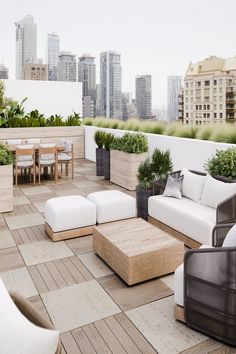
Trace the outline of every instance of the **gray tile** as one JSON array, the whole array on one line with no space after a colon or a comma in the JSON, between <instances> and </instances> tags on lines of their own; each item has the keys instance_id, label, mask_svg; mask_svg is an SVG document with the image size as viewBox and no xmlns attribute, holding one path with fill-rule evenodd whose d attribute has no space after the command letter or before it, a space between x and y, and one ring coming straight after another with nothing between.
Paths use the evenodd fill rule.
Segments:
<instances>
[{"instance_id":1,"label":"gray tile","mask_svg":"<svg viewBox=\"0 0 236 354\"><path fill-rule=\"evenodd\" d=\"M161 281L165 283L168 287L174 291L174 281L175 277L174 274L169 274L171 275L164 276L160 278Z\"/></svg>"},{"instance_id":2,"label":"gray tile","mask_svg":"<svg viewBox=\"0 0 236 354\"><path fill-rule=\"evenodd\" d=\"M22 188L22 190L26 196L30 196L38 194L39 195L49 193L52 191L47 187L45 186L33 186L35 187L30 187Z\"/></svg>"},{"instance_id":3,"label":"gray tile","mask_svg":"<svg viewBox=\"0 0 236 354\"><path fill-rule=\"evenodd\" d=\"M89 252L91 253L86 253L78 256L78 257L85 266L95 278L100 278L114 273L111 268L106 265L104 261L103 261L93 252Z\"/></svg>"},{"instance_id":4,"label":"gray tile","mask_svg":"<svg viewBox=\"0 0 236 354\"><path fill-rule=\"evenodd\" d=\"M63 241L61 242L54 243L50 240L46 240L42 241L38 241L21 245L18 246L21 254L27 266L29 266L50 261L62 258L70 257L74 255L70 249Z\"/></svg>"},{"instance_id":5,"label":"gray tile","mask_svg":"<svg viewBox=\"0 0 236 354\"><path fill-rule=\"evenodd\" d=\"M45 222L44 218L39 214L41 213L32 213L30 214L25 214L13 216L6 217L5 220L10 230L15 230L17 229L29 227L41 225L45 223Z\"/></svg>"},{"instance_id":6,"label":"gray tile","mask_svg":"<svg viewBox=\"0 0 236 354\"><path fill-rule=\"evenodd\" d=\"M161 300L127 311L126 314L143 335L158 352L160 354L164 354L168 353L175 354L179 353L206 340L207 337L199 333L194 331L185 325L175 320L173 314L174 301L173 296Z\"/></svg>"},{"instance_id":7,"label":"gray tile","mask_svg":"<svg viewBox=\"0 0 236 354\"><path fill-rule=\"evenodd\" d=\"M19 292L22 296L26 297L30 297L38 295L38 292L35 286L27 269L28 268L22 267L24 268L20 268L13 270L9 271L0 273L0 276L4 282L6 286L9 291L14 291Z\"/></svg>"},{"instance_id":8,"label":"gray tile","mask_svg":"<svg viewBox=\"0 0 236 354\"><path fill-rule=\"evenodd\" d=\"M30 204L30 201L26 196L22 195L20 196L14 196L13 199L13 206L23 205L28 204Z\"/></svg>"},{"instance_id":9,"label":"gray tile","mask_svg":"<svg viewBox=\"0 0 236 354\"><path fill-rule=\"evenodd\" d=\"M55 326L59 331L64 332L90 323L121 312L119 308L96 281L95 279L87 282L60 289L47 293L41 295L46 308Z\"/></svg>"},{"instance_id":10,"label":"gray tile","mask_svg":"<svg viewBox=\"0 0 236 354\"><path fill-rule=\"evenodd\" d=\"M14 240L12 236L10 231L5 227L0 227L0 249L8 248L13 247L16 245Z\"/></svg>"}]
</instances>

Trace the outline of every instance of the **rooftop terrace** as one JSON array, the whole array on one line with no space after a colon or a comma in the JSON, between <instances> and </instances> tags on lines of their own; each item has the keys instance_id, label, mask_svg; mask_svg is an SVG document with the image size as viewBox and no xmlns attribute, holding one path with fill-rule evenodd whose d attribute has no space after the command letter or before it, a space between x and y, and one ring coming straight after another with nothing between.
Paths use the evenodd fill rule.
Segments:
<instances>
[{"instance_id":1,"label":"rooftop terrace","mask_svg":"<svg viewBox=\"0 0 236 354\"><path fill-rule=\"evenodd\" d=\"M98 257L93 253L92 242L92 236L86 236L71 240L53 243L44 232L44 204L50 198L57 196L72 195L76 194L84 196L91 192L109 189L118 189L135 196L135 192L129 192L100 177L95 177L95 164L87 160L81 159L75 161L75 176L73 180L67 177L59 179L57 184L50 181L44 181L41 186L36 185L22 184L14 190L14 212L0 214L0 274L8 288L19 292L30 300L38 310L60 330L63 348L62 353L72 354L79 353L157 353L161 354L184 353L236 353L236 350L220 343L190 329L186 326L174 320L173 309L174 300L173 295L173 274L159 278L129 287Z\"/></svg>"}]
</instances>

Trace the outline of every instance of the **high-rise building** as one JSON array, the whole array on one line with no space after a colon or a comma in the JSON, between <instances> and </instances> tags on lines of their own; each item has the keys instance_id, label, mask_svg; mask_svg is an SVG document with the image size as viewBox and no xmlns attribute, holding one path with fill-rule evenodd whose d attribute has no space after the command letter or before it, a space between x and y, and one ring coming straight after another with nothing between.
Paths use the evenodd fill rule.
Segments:
<instances>
[{"instance_id":1,"label":"high-rise building","mask_svg":"<svg viewBox=\"0 0 236 354\"><path fill-rule=\"evenodd\" d=\"M48 80L51 81L57 81L57 74L58 58L60 50L60 42L59 35L56 34L56 33L52 33L47 35L47 57L46 62L48 65Z\"/></svg>"},{"instance_id":2,"label":"high-rise building","mask_svg":"<svg viewBox=\"0 0 236 354\"><path fill-rule=\"evenodd\" d=\"M9 78L8 73L8 69L3 63L1 64L0 65L0 79L7 79Z\"/></svg>"},{"instance_id":3,"label":"high-rise building","mask_svg":"<svg viewBox=\"0 0 236 354\"><path fill-rule=\"evenodd\" d=\"M44 80L42 81L48 80L48 68L46 64L42 64L26 63L23 66L22 79L25 80Z\"/></svg>"},{"instance_id":4,"label":"high-rise building","mask_svg":"<svg viewBox=\"0 0 236 354\"><path fill-rule=\"evenodd\" d=\"M96 116L99 117L101 116L101 95L100 84L97 84L96 87Z\"/></svg>"},{"instance_id":5,"label":"high-rise building","mask_svg":"<svg viewBox=\"0 0 236 354\"><path fill-rule=\"evenodd\" d=\"M172 122L178 120L179 114L178 108L179 102L179 95L181 91L181 84L182 80L181 76L168 76L167 81L167 117L169 122Z\"/></svg>"},{"instance_id":6,"label":"high-rise building","mask_svg":"<svg viewBox=\"0 0 236 354\"><path fill-rule=\"evenodd\" d=\"M151 75L137 75L136 78L135 87L136 95L135 102L136 100L137 113L140 119L148 119L152 118L152 80Z\"/></svg>"},{"instance_id":7,"label":"high-rise building","mask_svg":"<svg viewBox=\"0 0 236 354\"><path fill-rule=\"evenodd\" d=\"M28 63L35 63L37 58L37 24L33 22L35 21L31 15L27 15L20 21L15 23L16 29L16 79L22 79L22 74L23 64Z\"/></svg>"},{"instance_id":8,"label":"high-rise building","mask_svg":"<svg viewBox=\"0 0 236 354\"><path fill-rule=\"evenodd\" d=\"M184 79L183 104L182 110L183 114L183 122L186 124L200 125L210 123L236 122L236 57L227 58L225 59L214 56L212 56L204 60L198 62L194 64L190 63Z\"/></svg>"},{"instance_id":9,"label":"high-rise building","mask_svg":"<svg viewBox=\"0 0 236 354\"><path fill-rule=\"evenodd\" d=\"M132 93L128 92L123 92L122 95L122 119L124 120L128 120L131 116L132 118Z\"/></svg>"},{"instance_id":10,"label":"high-rise building","mask_svg":"<svg viewBox=\"0 0 236 354\"><path fill-rule=\"evenodd\" d=\"M84 54L79 58L78 67L78 81L83 83L82 84L82 91L84 110L84 116L89 117L93 117L95 116L96 94L96 66L94 62L94 57L93 57L89 54ZM89 106L89 102L91 103L90 108Z\"/></svg>"},{"instance_id":11,"label":"high-rise building","mask_svg":"<svg viewBox=\"0 0 236 354\"><path fill-rule=\"evenodd\" d=\"M121 55L114 51L108 51L100 54L100 79L101 101L101 115L108 118L122 118L122 76L121 59Z\"/></svg>"},{"instance_id":12,"label":"high-rise building","mask_svg":"<svg viewBox=\"0 0 236 354\"><path fill-rule=\"evenodd\" d=\"M63 51L59 53L58 72L58 81L69 81L76 82L76 56L67 51Z\"/></svg>"}]
</instances>

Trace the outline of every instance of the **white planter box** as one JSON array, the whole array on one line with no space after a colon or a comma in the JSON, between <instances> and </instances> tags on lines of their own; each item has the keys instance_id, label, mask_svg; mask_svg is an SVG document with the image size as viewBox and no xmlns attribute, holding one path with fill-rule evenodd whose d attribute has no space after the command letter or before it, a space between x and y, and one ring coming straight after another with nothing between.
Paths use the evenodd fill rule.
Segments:
<instances>
[{"instance_id":1,"label":"white planter box","mask_svg":"<svg viewBox=\"0 0 236 354\"><path fill-rule=\"evenodd\" d=\"M7 165L3 166L0 166L0 213L7 212L9 212L13 210L13 166L11 165Z\"/></svg>"},{"instance_id":2,"label":"white planter box","mask_svg":"<svg viewBox=\"0 0 236 354\"><path fill-rule=\"evenodd\" d=\"M146 159L148 155L147 153L139 154L128 153L120 151L115 150L111 150L110 155L110 171L111 173L110 178L111 182L112 182L129 190L135 190L138 183L137 178L137 171L140 164L142 162Z\"/></svg>"}]
</instances>

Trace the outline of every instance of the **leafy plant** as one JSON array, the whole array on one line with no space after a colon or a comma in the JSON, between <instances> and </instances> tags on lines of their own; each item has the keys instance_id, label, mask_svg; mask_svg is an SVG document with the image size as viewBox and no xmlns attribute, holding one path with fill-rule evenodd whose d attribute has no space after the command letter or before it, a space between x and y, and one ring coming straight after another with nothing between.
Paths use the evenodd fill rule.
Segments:
<instances>
[{"instance_id":1,"label":"leafy plant","mask_svg":"<svg viewBox=\"0 0 236 354\"><path fill-rule=\"evenodd\" d=\"M81 121L79 113L77 113L73 111L73 113L67 117L67 119L65 121L65 125L70 126L79 126L81 125Z\"/></svg>"},{"instance_id":2,"label":"leafy plant","mask_svg":"<svg viewBox=\"0 0 236 354\"><path fill-rule=\"evenodd\" d=\"M138 188L141 190L148 190L152 188L155 178L155 174L153 170L153 166L151 161L148 157L144 162L140 163L137 174L138 184Z\"/></svg>"},{"instance_id":3,"label":"leafy plant","mask_svg":"<svg viewBox=\"0 0 236 354\"><path fill-rule=\"evenodd\" d=\"M231 147L226 150L217 150L215 156L211 157L213 158L208 159L204 166L204 169L209 173L214 176L221 176L226 177L230 179L235 179L236 177L236 149L235 147Z\"/></svg>"},{"instance_id":4,"label":"leafy plant","mask_svg":"<svg viewBox=\"0 0 236 354\"><path fill-rule=\"evenodd\" d=\"M160 149L156 148L153 152L151 159L152 163L152 168L156 178L158 178L162 181L164 181L167 177L167 176L173 169L173 165L169 150L165 151L161 151Z\"/></svg>"},{"instance_id":5,"label":"leafy plant","mask_svg":"<svg viewBox=\"0 0 236 354\"><path fill-rule=\"evenodd\" d=\"M98 147L98 148L102 149L100 148L103 148L105 141L105 132L98 130L97 130L94 135L94 140Z\"/></svg>"},{"instance_id":6,"label":"leafy plant","mask_svg":"<svg viewBox=\"0 0 236 354\"><path fill-rule=\"evenodd\" d=\"M110 147L110 149L112 149L122 151L129 153L144 153L148 151L148 142L147 138L144 134L140 133L132 134L134 133L125 133L122 137L114 139Z\"/></svg>"},{"instance_id":7,"label":"leafy plant","mask_svg":"<svg viewBox=\"0 0 236 354\"><path fill-rule=\"evenodd\" d=\"M109 150L108 151L110 150L110 146L112 143L114 139L114 135L110 133L104 133L104 144L105 150Z\"/></svg>"},{"instance_id":8,"label":"leafy plant","mask_svg":"<svg viewBox=\"0 0 236 354\"><path fill-rule=\"evenodd\" d=\"M13 161L12 154L9 150L7 146L3 144L0 144L0 165L8 165L12 164Z\"/></svg>"}]
</instances>

